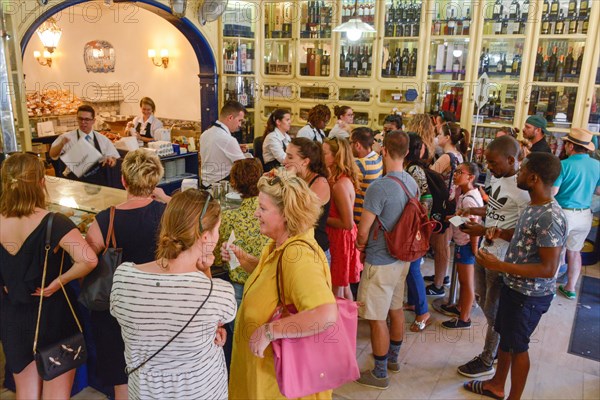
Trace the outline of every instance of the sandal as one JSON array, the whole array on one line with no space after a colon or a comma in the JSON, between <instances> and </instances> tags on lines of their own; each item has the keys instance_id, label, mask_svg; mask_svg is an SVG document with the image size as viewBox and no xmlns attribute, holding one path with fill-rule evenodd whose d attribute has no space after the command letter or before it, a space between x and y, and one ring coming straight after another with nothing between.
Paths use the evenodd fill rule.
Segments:
<instances>
[{"instance_id":1,"label":"sandal","mask_svg":"<svg viewBox=\"0 0 600 400\"><path fill-rule=\"evenodd\" d=\"M410 329L411 332L421 332L425 330L427 326L431 325L431 316L426 319L421 321L416 320L411 324Z\"/></svg>"},{"instance_id":2,"label":"sandal","mask_svg":"<svg viewBox=\"0 0 600 400\"><path fill-rule=\"evenodd\" d=\"M483 388L484 381L472 380L463 384L464 389L473 393L492 398L498 400L503 400L504 396L497 395L489 390Z\"/></svg>"}]
</instances>

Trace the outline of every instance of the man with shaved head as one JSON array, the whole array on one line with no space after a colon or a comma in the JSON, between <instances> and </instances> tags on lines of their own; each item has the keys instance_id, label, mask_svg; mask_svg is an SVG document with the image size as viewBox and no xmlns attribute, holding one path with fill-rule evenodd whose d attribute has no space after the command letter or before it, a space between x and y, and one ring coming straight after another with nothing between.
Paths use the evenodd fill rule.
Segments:
<instances>
[{"instance_id":1,"label":"man with shaved head","mask_svg":"<svg viewBox=\"0 0 600 400\"><path fill-rule=\"evenodd\" d=\"M491 241L483 240L481 247L503 260L518 219L530 200L528 192L517 187L517 176L520 147L519 143L512 136L501 136L492 141L485 150L485 155L489 170L492 174L491 189L488 203L486 207L458 210L461 215L476 215L485 217L485 226L475 223L467 223L467 227L462 230L472 236L484 236L486 228L492 228L501 229L502 236ZM465 376L473 378L495 373L493 363L500 340L499 335L494 329L500 294L503 283L502 278L499 272L486 269L475 263L475 293L479 294L479 302L488 324L483 352L467 363L458 368L458 372Z\"/></svg>"}]
</instances>

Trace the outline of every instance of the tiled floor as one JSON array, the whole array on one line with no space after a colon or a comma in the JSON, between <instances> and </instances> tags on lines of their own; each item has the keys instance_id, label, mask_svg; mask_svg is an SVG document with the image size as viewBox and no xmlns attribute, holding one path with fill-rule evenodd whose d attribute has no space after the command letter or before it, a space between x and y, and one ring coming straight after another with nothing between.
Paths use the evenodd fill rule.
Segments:
<instances>
[{"instance_id":1,"label":"tiled floor","mask_svg":"<svg viewBox=\"0 0 600 400\"><path fill-rule=\"evenodd\" d=\"M480 399L484 397L469 393L462 388L462 383L467 379L456 373L456 367L470 359L481 351L485 334L485 320L480 309L475 309L473 315L473 329L455 332L441 329L438 323L448 318L440 314L432 313L435 322L422 333L418 334L407 331L400 355L402 369L400 373L392 375L390 388L384 391L367 388L354 383L349 383L334 391L334 399L380 400L419 399ZM555 298L549 311L542 319L533 337L530 351L531 367L523 398L552 400L575 399L600 399L600 363L567 353L577 302L568 300L559 295ZM373 366L368 323L360 320L357 353L361 369ZM106 398L90 387L78 394L74 399L98 400ZM586 275L600 277L600 264L590 267L584 267ZM1 391L0 400L14 400L14 393ZM431 273L431 263L425 263L424 271ZM408 323L412 322L414 314L406 313Z\"/></svg>"}]
</instances>

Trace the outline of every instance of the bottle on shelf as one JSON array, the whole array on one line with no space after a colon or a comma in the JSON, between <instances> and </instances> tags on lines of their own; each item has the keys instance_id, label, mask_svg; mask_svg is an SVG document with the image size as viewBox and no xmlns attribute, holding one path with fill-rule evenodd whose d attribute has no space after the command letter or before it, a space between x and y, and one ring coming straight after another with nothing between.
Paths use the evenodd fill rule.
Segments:
<instances>
[{"instance_id":1,"label":"bottle on shelf","mask_svg":"<svg viewBox=\"0 0 600 400\"><path fill-rule=\"evenodd\" d=\"M575 74L579 76L581 72L583 60L584 48L583 46L576 61L576 69Z\"/></svg>"},{"instance_id":2,"label":"bottle on shelf","mask_svg":"<svg viewBox=\"0 0 600 400\"><path fill-rule=\"evenodd\" d=\"M539 80L542 81L547 81L549 70L549 59L548 55L544 55L543 63L542 63L540 76Z\"/></svg>"},{"instance_id":3,"label":"bottle on shelf","mask_svg":"<svg viewBox=\"0 0 600 400\"><path fill-rule=\"evenodd\" d=\"M521 65L522 61L520 52L514 55L512 63L511 70L512 75L520 75L521 69Z\"/></svg>"},{"instance_id":4,"label":"bottle on shelf","mask_svg":"<svg viewBox=\"0 0 600 400\"><path fill-rule=\"evenodd\" d=\"M550 34L551 30L551 26L549 14L543 13L542 15L541 34L547 35L545 34Z\"/></svg>"},{"instance_id":5,"label":"bottle on shelf","mask_svg":"<svg viewBox=\"0 0 600 400\"><path fill-rule=\"evenodd\" d=\"M462 21L462 35L469 35L470 33L470 25L471 19L470 12L470 8L467 8L466 13Z\"/></svg>"},{"instance_id":6,"label":"bottle on shelf","mask_svg":"<svg viewBox=\"0 0 600 400\"><path fill-rule=\"evenodd\" d=\"M496 0L493 8L493 12L492 19L497 20L501 18L504 13L503 14L504 8L504 7L502 3L502 0Z\"/></svg>"},{"instance_id":7,"label":"bottle on shelf","mask_svg":"<svg viewBox=\"0 0 600 400\"><path fill-rule=\"evenodd\" d=\"M564 33L565 19L562 8L560 11L556 22L554 28L554 34L562 34Z\"/></svg>"},{"instance_id":8,"label":"bottle on shelf","mask_svg":"<svg viewBox=\"0 0 600 400\"><path fill-rule=\"evenodd\" d=\"M401 75L404 76L408 76L409 74L409 52L408 48L404 48L402 55L401 66Z\"/></svg>"},{"instance_id":9,"label":"bottle on shelf","mask_svg":"<svg viewBox=\"0 0 600 400\"><path fill-rule=\"evenodd\" d=\"M552 0L552 2L550 8L550 16L552 20L556 20L558 18L560 6L559 0Z\"/></svg>"},{"instance_id":10,"label":"bottle on shelf","mask_svg":"<svg viewBox=\"0 0 600 400\"><path fill-rule=\"evenodd\" d=\"M565 64L564 55L561 55L558 62L556 66L556 70L554 80L556 82L562 82L563 80L565 68Z\"/></svg>"},{"instance_id":11,"label":"bottle on shelf","mask_svg":"<svg viewBox=\"0 0 600 400\"><path fill-rule=\"evenodd\" d=\"M508 14L505 14L504 18L502 21L501 25L501 29L500 34L504 35L508 34L508 28L509 22Z\"/></svg>"},{"instance_id":12,"label":"bottle on shelf","mask_svg":"<svg viewBox=\"0 0 600 400\"><path fill-rule=\"evenodd\" d=\"M417 64L417 56L418 58L417 52L417 48L413 48L411 54L409 58L409 75L412 76L416 76Z\"/></svg>"},{"instance_id":13,"label":"bottle on shelf","mask_svg":"<svg viewBox=\"0 0 600 400\"><path fill-rule=\"evenodd\" d=\"M580 1L579 16L583 18L588 17L589 19L589 1L587 0L582 0Z\"/></svg>"},{"instance_id":14,"label":"bottle on shelf","mask_svg":"<svg viewBox=\"0 0 600 400\"><path fill-rule=\"evenodd\" d=\"M553 78L556 71L556 68L558 60L557 50L557 46L554 46L552 52L551 56L549 58L548 71L549 77Z\"/></svg>"},{"instance_id":15,"label":"bottle on shelf","mask_svg":"<svg viewBox=\"0 0 600 400\"><path fill-rule=\"evenodd\" d=\"M586 34L588 33L589 25L589 17L586 17L586 19L584 19L582 26L582 34Z\"/></svg>"},{"instance_id":16,"label":"bottle on shelf","mask_svg":"<svg viewBox=\"0 0 600 400\"><path fill-rule=\"evenodd\" d=\"M569 47L568 53L566 58L565 61L565 66L564 68L565 74L572 74L573 72L574 59L573 52L573 48Z\"/></svg>"},{"instance_id":17,"label":"bottle on shelf","mask_svg":"<svg viewBox=\"0 0 600 400\"><path fill-rule=\"evenodd\" d=\"M570 17L569 17L568 29L568 33L571 34L576 34L578 30L579 21L579 17L578 15L574 15Z\"/></svg>"},{"instance_id":18,"label":"bottle on shelf","mask_svg":"<svg viewBox=\"0 0 600 400\"><path fill-rule=\"evenodd\" d=\"M488 49L484 48L481 54L479 64L479 75L489 72L489 58Z\"/></svg>"},{"instance_id":19,"label":"bottle on shelf","mask_svg":"<svg viewBox=\"0 0 600 400\"><path fill-rule=\"evenodd\" d=\"M534 73L534 79L537 80L543 80L542 77L542 70L544 59L543 49L542 46L539 46L538 51L536 55Z\"/></svg>"},{"instance_id":20,"label":"bottle on shelf","mask_svg":"<svg viewBox=\"0 0 600 400\"><path fill-rule=\"evenodd\" d=\"M523 23L527 22L529 13L530 2L529 0L525 0L521 6L521 11L520 18Z\"/></svg>"},{"instance_id":21,"label":"bottle on shelf","mask_svg":"<svg viewBox=\"0 0 600 400\"><path fill-rule=\"evenodd\" d=\"M456 20L454 14L454 9L452 9L451 12L451 14L447 22L447 35L456 35Z\"/></svg>"},{"instance_id":22,"label":"bottle on shelf","mask_svg":"<svg viewBox=\"0 0 600 400\"><path fill-rule=\"evenodd\" d=\"M512 1L509 8L509 16L510 20L516 21L520 18L521 10L520 3L516 0L512 0Z\"/></svg>"},{"instance_id":23,"label":"bottle on shelf","mask_svg":"<svg viewBox=\"0 0 600 400\"><path fill-rule=\"evenodd\" d=\"M568 7L567 16L571 18L576 16L577 12L577 0L569 0Z\"/></svg>"},{"instance_id":24,"label":"bottle on shelf","mask_svg":"<svg viewBox=\"0 0 600 400\"><path fill-rule=\"evenodd\" d=\"M433 24L433 30L432 34L435 35L441 35L441 22L439 13L438 11L437 17Z\"/></svg>"},{"instance_id":25,"label":"bottle on shelf","mask_svg":"<svg viewBox=\"0 0 600 400\"><path fill-rule=\"evenodd\" d=\"M460 57L455 57L452 66L452 80L454 80L455 81L460 79L460 75L461 65L459 58Z\"/></svg>"}]
</instances>

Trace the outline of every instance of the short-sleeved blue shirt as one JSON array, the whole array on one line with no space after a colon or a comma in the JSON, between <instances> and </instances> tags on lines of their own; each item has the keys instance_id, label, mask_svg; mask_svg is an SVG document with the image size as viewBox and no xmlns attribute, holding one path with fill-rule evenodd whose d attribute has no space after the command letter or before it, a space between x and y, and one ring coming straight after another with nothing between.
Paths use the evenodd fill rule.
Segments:
<instances>
[{"instance_id":1,"label":"short-sleeved blue shirt","mask_svg":"<svg viewBox=\"0 0 600 400\"><path fill-rule=\"evenodd\" d=\"M596 187L600 186L600 161L592 158L587 154L582 154L578 153L570 156L566 159L561 161L562 170L559 176L552 186L560 188L555 198L562 208L589 208L591 205L592 197Z\"/></svg>"}]
</instances>

